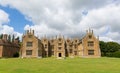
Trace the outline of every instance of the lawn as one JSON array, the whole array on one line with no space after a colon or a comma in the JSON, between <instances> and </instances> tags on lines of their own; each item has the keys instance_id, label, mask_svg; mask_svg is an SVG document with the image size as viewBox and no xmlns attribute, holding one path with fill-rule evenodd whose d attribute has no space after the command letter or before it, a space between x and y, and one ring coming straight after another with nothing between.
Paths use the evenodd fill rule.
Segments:
<instances>
[{"instance_id":1,"label":"lawn","mask_svg":"<svg viewBox=\"0 0 120 73\"><path fill-rule=\"evenodd\" d=\"M4 59L0 59L0 73L120 73L120 59L118 58L107 58L103 57L105 58L73 58L61 59L61 60L54 58L49 58L37 59L33 58L35 59L29 59L31 58L27 59L15 58Z\"/></svg>"}]
</instances>

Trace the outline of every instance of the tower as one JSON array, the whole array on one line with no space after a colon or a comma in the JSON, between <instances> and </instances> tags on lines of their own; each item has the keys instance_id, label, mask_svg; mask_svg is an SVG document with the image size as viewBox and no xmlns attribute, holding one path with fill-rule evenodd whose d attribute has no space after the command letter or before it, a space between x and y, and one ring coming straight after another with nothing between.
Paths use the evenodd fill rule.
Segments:
<instances>
[{"instance_id":1,"label":"tower","mask_svg":"<svg viewBox=\"0 0 120 73\"><path fill-rule=\"evenodd\" d=\"M94 35L93 30L89 29L89 30L86 34L84 38L82 40L83 49L84 49L83 53L83 57L100 57L101 55L99 44L99 39L97 39Z\"/></svg>"}]
</instances>

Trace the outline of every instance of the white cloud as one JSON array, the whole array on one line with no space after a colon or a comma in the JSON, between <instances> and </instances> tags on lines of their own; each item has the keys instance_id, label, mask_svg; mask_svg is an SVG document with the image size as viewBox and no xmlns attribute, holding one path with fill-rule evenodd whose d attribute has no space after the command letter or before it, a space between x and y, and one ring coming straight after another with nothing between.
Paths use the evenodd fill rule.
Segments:
<instances>
[{"instance_id":1,"label":"white cloud","mask_svg":"<svg viewBox=\"0 0 120 73\"><path fill-rule=\"evenodd\" d=\"M62 34L71 37L78 37L82 36L85 32L86 29L90 28L94 29L96 37L98 35L99 35L101 40L111 41L115 41L120 42L120 39L117 37L120 37L120 32L119 30L120 26L119 22L120 24L119 18L120 20L120 1L114 0L49 0L27 0L1 0L0 3L0 5L4 6L8 6L12 8L14 8L18 10L23 14L24 14L27 20L32 21L34 25L32 26L26 25L24 29L32 28L36 30L36 35L42 36L46 34L49 36L57 35L58 34Z\"/></svg>"},{"instance_id":2,"label":"white cloud","mask_svg":"<svg viewBox=\"0 0 120 73\"><path fill-rule=\"evenodd\" d=\"M119 27L120 29L120 20L119 22L120 16L120 12L119 14L120 10L120 5L111 4L109 5L108 5L102 8L96 9L94 9L90 11L89 12L87 16L83 18L82 19L80 23L81 24L83 24L87 26L89 24L93 24L88 26L92 28L94 28L96 30L96 34L101 36L102 38L104 36L105 39L105 37L111 39L115 41L118 41L118 39L120 43L120 39L117 37L120 37L119 33L120 35ZM104 39L100 39L103 40L104 40Z\"/></svg>"},{"instance_id":3,"label":"white cloud","mask_svg":"<svg viewBox=\"0 0 120 73\"><path fill-rule=\"evenodd\" d=\"M9 15L2 10L0 8L0 25L3 24L7 23L11 20L8 19Z\"/></svg>"},{"instance_id":4,"label":"white cloud","mask_svg":"<svg viewBox=\"0 0 120 73\"><path fill-rule=\"evenodd\" d=\"M13 33L16 37L19 36L21 37L22 34L18 33L19 32L14 31L14 28L8 25L10 20L9 17L9 15L4 11L0 9L0 34L8 34L13 35Z\"/></svg>"}]
</instances>

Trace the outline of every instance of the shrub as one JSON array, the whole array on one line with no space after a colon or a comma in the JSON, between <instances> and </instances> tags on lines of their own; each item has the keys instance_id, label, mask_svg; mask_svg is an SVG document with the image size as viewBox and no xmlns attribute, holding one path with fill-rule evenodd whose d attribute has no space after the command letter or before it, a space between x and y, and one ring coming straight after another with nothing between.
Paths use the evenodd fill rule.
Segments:
<instances>
[{"instance_id":1,"label":"shrub","mask_svg":"<svg viewBox=\"0 0 120 73\"><path fill-rule=\"evenodd\" d=\"M19 57L19 53L17 52L12 56L15 57Z\"/></svg>"},{"instance_id":2,"label":"shrub","mask_svg":"<svg viewBox=\"0 0 120 73\"><path fill-rule=\"evenodd\" d=\"M113 57L115 57L120 58L120 51L117 51L113 53Z\"/></svg>"},{"instance_id":3,"label":"shrub","mask_svg":"<svg viewBox=\"0 0 120 73\"><path fill-rule=\"evenodd\" d=\"M113 57L113 53L106 53L106 56L109 57Z\"/></svg>"}]
</instances>

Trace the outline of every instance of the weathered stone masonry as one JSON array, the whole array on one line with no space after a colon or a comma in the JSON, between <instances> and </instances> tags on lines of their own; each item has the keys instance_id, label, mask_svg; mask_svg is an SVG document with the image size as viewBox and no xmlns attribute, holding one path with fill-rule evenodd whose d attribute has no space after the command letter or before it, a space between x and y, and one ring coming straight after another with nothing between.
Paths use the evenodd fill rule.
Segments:
<instances>
[{"instance_id":1,"label":"weathered stone masonry","mask_svg":"<svg viewBox=\"0 0 120 73\"><path fill-rule=\"evenodd\" d=\"M69 38L65 39L65 38L61 36L57 36L57 37L52 39L48 39L45 37L41 39L38 39L34 34L34 30L27 30L27 32L23 35L22 40L23 45L21 49L21 57L48 57L64 58L67 57L77 57L75 56L80 57L100 57L101 55L99 44L99 39L94 36L93 30L91 30L87 31L85 36L81 39L76 38L70 39Z\"/></svg>"}]
</instances>

